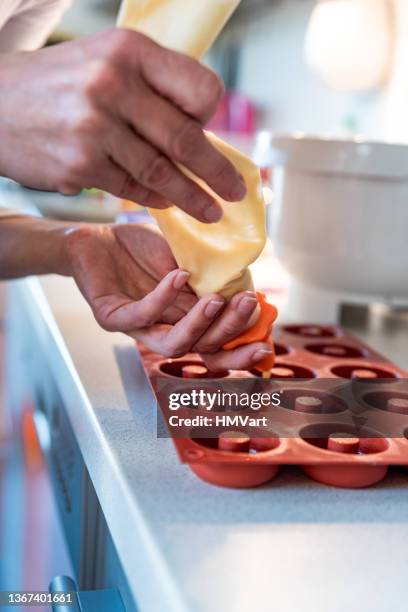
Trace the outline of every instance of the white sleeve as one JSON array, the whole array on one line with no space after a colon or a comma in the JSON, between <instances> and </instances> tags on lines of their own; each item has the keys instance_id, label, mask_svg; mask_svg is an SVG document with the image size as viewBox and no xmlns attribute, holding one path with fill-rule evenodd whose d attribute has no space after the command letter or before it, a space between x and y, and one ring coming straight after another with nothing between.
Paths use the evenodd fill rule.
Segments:
<instances>
[{"instance_id":1,"label":"white sleeve","mask_svg":"<svg viewBox=\"0 0 408 612\"><path fill-rule=\"evenodd\" d=\"M4 52L20 50L33 50L42 46L57 24L66 8L71 4L71 0L20 0L17 9L0 30L0 53Z\"/></svg>"}]
</instances>

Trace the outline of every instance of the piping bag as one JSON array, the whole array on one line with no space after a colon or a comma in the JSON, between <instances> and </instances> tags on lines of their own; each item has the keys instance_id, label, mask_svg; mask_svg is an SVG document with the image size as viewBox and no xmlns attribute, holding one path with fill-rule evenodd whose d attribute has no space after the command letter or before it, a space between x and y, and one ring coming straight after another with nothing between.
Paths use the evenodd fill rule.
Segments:
<instances>
[{"instance_id":1,"label":"piping bag","mask_svg":"<svg viewBox=\"0 0 408 612\"><path fill-rule=\"evenodd\" d=\"M244 155L209 132L205 135L213 145L232 162L244 178L247 188L247 195L243 201L236 203L226 202L213 192L209 186L184 167L179 168L206 191L222 206L224 215L219 222L212 224L201 223L175 206L162 210L149 209L150 214L155 218L173 253L179 267L191 273L189 284L199 298L210 293L218 293L228 300L238 292L255 290L248 266L256 260L263 250L267 239L265 212L260 172L254 163ZM228 19L241 0L123 0L117 22L117 26L133 29L145 34L163 46L186 54L199 60L211 46ZM267 302L263 293L257 292L258 306L246 330L239 336L224 345L226 351L249 343L269 340L273 324L277 316L277 309ZM274 367L275 357L274 353L255 365L260 372L270 371Z\"/></svg>"}]
</instances>

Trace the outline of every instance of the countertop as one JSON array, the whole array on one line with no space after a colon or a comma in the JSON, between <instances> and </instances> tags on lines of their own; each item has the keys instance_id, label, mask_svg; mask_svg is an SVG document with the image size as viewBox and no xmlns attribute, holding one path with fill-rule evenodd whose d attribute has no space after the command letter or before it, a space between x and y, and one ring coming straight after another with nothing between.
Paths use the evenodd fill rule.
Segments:
<instances>
[{"instance_id":1,"label":"countertop","mask_svg":"<svg viewBox=\"0 0 408 612\"><path fill-rule=\"evenodd\" d=\"M228 490L204 484L179 462L171 441L156 438L156 407L134 343L122 335L108 334L99 328L73 282L69 279L50 277L41 280L29 279L12 283L9 289L22 306L36 332L64 399L74 430L132 590L142 612L243 612L249 610L260 612L336 612L369 610L373 612L406 612L408 557L408 472L403 469L392 471L381 484L366 490L342 490L327 487L308 480L298 469L283 469L278 477L268 485L255 490ZM367 319L353 316L349 323L356 333L408 369L408 321L406 315L387 315L377 310Z\"/></svg>"}]
</instances>

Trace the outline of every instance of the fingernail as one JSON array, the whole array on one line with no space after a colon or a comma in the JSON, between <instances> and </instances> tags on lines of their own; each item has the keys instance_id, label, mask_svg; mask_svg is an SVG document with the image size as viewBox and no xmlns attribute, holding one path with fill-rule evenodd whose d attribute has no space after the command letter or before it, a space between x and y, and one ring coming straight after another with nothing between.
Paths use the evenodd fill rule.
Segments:
<instances>
[{"instance_id":1,"label":"fingernail","mask_svg":"<svg viewBox=\"0 0 408 612\"><path fill-rule=\"evenodd\" d=\"M211 300L205 309L205 315L209 318L213 318L222 307L225 303L222 301L215 300Z\"/></svg>"},{"instance_id":2,"label":"fingernail","mask_svg":"<svg viewBox=\"0 0 408 612\"><path fill-rule=\"evenodd\" d=\"M253 362L255 363L273 354L273 350L271 349L262 349L257 351L256 351L254 355L252 357Z\"/></svg>"},{"instance_id":3,"label":"fingernail","mask_svg":"<svg viewBox=\"0 0 408 612\"><path fill-rule=\"evenodd\" d=\"M190 273L186 271L178 271L173 281L173 288L177 290L179 290L185 285L187 281L190 276Z\"/></svg>"},{"instance_id":4,"label":"fingernail","mask_svg":"<svg viewBox=\"0 0 408 612\"><path fill-rule=\"evenodd\" d=\"M239 201L243 200L247 193L247 187L244 179L240 174L239 177L230 193L232 201Z\"/></svg>"},{"instance_id":5,"label":"fingernail","mask_svg":"<svg viewBox=\"0 0 408 612\"><path fill-rule=\"evenodd\" d=\"M223 214L222 209L218 206L214 204L215 205L210 205L205 208L204 215L205 218L208 222L213 223L217 222L222 218Z\"/></svg>"},{"instance_id":6,"label":"fingernail","mask_svg":"<svg viewBox=\"0 0 408 612\"><path fill-rule=\"evenodd\" d=\"M254 297L250 296L247 296L242 298L239 302L237 309L240 314L245 315L246 315L250 313L254 310L258 303L258 301L254 295Z\"/></svg>"}]
</instances>

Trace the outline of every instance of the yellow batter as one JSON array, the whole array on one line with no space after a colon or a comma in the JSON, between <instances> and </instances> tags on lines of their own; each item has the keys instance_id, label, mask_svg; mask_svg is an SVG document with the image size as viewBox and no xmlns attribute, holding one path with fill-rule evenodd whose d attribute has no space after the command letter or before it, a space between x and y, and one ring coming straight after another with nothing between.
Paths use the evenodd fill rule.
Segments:
<instances>
[{"instance_id":1,"label":"yellow batter","mask_svg":"<svg viewBox=\"0 0 408 612\"><path fill-rule=\"evenodd\" d=\"M266 238L264 206L258 169L250 160L209 132L208 138L235 166L245 178L248 190L245 199L239 203L226 203L218 196L202 181L196 178L196 182L216 199L223 207L224 216L220 222L208 225L198 221L177 207L172 207L166 210L150 210L151 214L156 218L171 247L173 253L180 268L187 270L191 273L189 283L199 297L214 292L219 293L228 299L241 290L253 290L252 278L247 266L257 259L264 247Z\"/></svg>"}]
</instances>

